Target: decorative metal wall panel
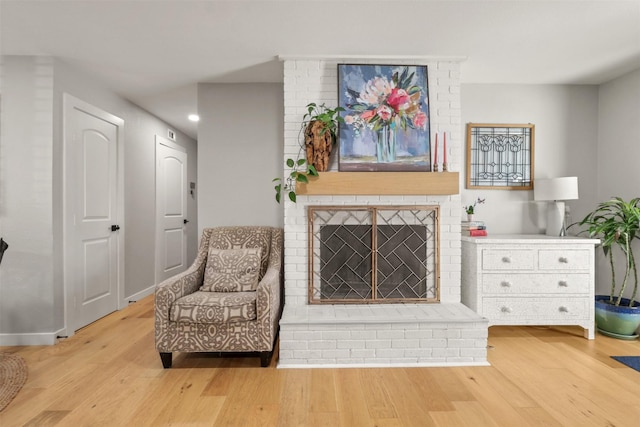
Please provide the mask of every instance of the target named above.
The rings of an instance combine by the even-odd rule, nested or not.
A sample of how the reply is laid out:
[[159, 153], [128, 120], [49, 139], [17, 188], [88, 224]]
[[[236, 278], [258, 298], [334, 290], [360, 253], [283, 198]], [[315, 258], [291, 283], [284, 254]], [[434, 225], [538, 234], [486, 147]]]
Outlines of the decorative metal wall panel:
[[310, 276], [309, 303], [374, 303], [409, 301], [438, 302], [439, 298], [438, 285], [438, 206], [413, 206], [409, 207], [309, 207], [309, 232]]
[[482, 124], [468, 123], [467, 128], [467, 188], [502, 189], [509, 189], [528, 190], [533, 188], [534, 130], [534, 124]]

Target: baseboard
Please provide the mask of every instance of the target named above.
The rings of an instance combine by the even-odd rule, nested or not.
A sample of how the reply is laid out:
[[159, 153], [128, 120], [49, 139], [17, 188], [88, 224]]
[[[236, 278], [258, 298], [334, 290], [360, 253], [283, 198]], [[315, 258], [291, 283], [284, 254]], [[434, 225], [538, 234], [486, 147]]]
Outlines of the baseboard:
[[[58, 330], [60, 331], [41, 333], [0, 333], [0, 346], [23, 346], [46, 345], [56, 345], [59, 336], [66, 336], [65, 329]], [[154, 293], [155, 289], [155, 285], [153, 285], [120, 301], [120, 305], [119, 309], [125, 308], [130, 302], [134, 302]]]
[[57, 343], [57, 337], [62, 335], [64, 331], [64, 328], [56, 332], [43, 333], [5, 334], [0, 334], [0, 346], [22, 346], [45, 345], [53, 345]]
[[132, 295], [125, 298], [121, 301], [121, 304], [120, 309], [124, 308], [132, 302], [135, 302], [149, 295], [152, 295], [155, 291], [155, 285], [153, 285], [149, 287]]
[[436, 367], [464, 367], [487, 366], [491, 366], [490, 362], [427, 362], [405, 363], [353, 363], [317, 364], [297, 364], [293, 363], [291, 364], [278, 362], [277, 367], [279, 369], [312, 369], [329, 368], [333, 369], [338, 368], [398, 368], [403, 367], [413, 368]]

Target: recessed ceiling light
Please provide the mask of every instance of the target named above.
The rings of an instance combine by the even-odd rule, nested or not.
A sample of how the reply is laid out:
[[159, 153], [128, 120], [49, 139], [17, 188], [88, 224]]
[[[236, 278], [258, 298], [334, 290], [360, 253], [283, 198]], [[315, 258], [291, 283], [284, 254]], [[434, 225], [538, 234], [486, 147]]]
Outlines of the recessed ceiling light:
[[199, 117], [197, 114], [190, 114], [188, 117], [189, 120], [194, 122], [198, 122], [200, 118]]

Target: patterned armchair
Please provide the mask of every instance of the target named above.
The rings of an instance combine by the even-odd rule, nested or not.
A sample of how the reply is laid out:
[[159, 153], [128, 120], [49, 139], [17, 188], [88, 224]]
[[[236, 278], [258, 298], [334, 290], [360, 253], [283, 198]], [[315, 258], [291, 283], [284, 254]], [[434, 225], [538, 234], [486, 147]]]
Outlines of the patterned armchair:
[[157, 285], [155, 293], [155, 340], [164, 368], [170, 368], [172, 363], [172, 352], [256, 352], [260, 354], [261, 366], [269, 366], [272, 357], [282, 309], [283, 283], [282, 274], [283, 230], [279, 228], [254, 226], [239, 227], [221, 227], [204, 229], [197, 257], [192, 265], [185, 271]]

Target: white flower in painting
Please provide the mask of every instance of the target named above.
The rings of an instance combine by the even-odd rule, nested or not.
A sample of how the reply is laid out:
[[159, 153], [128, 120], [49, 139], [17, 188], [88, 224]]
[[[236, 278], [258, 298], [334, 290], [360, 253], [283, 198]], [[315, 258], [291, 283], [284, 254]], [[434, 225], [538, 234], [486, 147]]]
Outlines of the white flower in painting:
[[366, 83], [364, 89], [360, 93], [360, 95], [357, 100], [360, 103], [371, 105], [379, 105], [392, 91], [393, 87], [385, 77], [376, 77], [370, 80]]

